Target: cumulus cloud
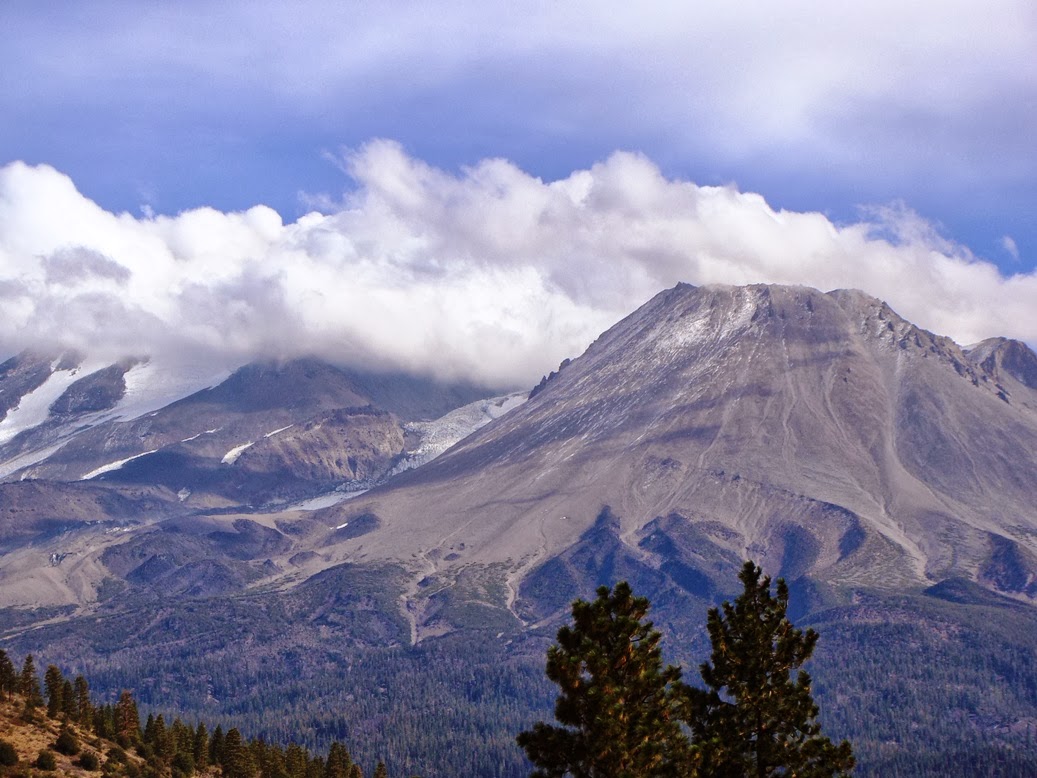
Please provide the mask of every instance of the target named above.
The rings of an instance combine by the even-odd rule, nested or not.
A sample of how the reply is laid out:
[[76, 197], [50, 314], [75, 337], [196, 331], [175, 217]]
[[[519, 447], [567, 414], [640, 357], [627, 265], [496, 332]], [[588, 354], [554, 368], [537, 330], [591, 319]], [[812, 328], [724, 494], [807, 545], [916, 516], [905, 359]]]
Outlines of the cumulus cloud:
[[169, 217], [109, 213], [82, 195], [68, 177], [49, 167], [15, 163], [0, 169], [0, 346], [10, 352], [31, 345], [61, 346], [109, 356], [141, 354], [234, 366], [253, 358], [315, 354], [346, 364], [471, 379], [498, 387], [529, 385], [563, 358], [580, 353], [601, 331], [663, 288], [684, 280], [695, 284], [768, 282], [805, 284], [825, 289], [855, 286], [888, 301], [912, 321], [966, 343], [1000, 333], [1037, 343], [1037, 275], [1002, 276], [994, 266], [949, 241], [904, 205], [870, 210], [859, 223], [838, 226], [821, 214], [775, 210], [760, 195], [668, 178], [644, 156], [622, 152], [556, 181], [542, 181], [503, 159], [487, 159], [455, 175], [410, 156], [395, 142], [377, 140], [340, 157], [355, 186], [329, 213], [311, 213], [288, 225], [265, 205], [227, 214], [207, 207]]

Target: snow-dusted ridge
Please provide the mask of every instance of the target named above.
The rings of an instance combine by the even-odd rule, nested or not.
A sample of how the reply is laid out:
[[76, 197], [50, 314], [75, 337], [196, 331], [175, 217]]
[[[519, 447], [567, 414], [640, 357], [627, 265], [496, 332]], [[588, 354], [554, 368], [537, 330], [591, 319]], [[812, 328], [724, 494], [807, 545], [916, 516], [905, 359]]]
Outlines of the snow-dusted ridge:
[[125, 464], [129, 462], [157, 452], [158, 448], [149, 451], [109, 463], [99, 467], [81, 476], [79, 480], [89, 480], [108, 472], [114, 471], [122, 468]]
[[200, 390], [220, 385], [232, 372], [225, 369], [216, 370], [199, 366], [168, 365], [145, 360], [135, 365], [124, 374], [125, 393], [112, 411], [113, 417], [124, 420], [135, 419], [165, 407]]
[[0, 422], [0, 445], [6, 443], [22, 432], [40, 425], [49, 418], [51, 405], [77, 380], [105, 366], [99, 363], [89, 363], [69, 369], [58, 369], [61, 362], [60, 357], [52, 363], [50, 376], [37, 388], [21, 397], [19, 404], [9, 412]]

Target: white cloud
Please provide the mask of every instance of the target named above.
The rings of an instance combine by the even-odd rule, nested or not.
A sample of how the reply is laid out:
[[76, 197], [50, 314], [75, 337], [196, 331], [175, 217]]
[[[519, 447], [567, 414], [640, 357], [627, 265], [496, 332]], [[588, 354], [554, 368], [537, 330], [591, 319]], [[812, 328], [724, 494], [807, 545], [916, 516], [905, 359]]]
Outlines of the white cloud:
[[312, 213], [289, 225], [264, 205], [232, 214], [204, 208], [168, 218], [108, 213], [78, 192], [70, 179], [51, 168], [15, 163], [0, 169], [0, 345], [10, 352], [30, 344], [68, 345], [89, 353], [177, 355], [232, 365], [255, 357], [316, 353], [336, 361], [470, 378], [500, 386], [530, 384], [565, 357], [580, 353], [601, 331], [661, 289], [677, 283], [801, 283], [825, 289], [855, 286], [884, 299], [916, 323], [968, 343], [998, 333], [1037, 342], [1037, 275], [1002, 276], [993, 265], [950, 243], [904, 205], [872, 210], [861, 223], [837, 227], [821, 214], [773, 210], [760, 195], [668, 179], [645, 157], [622, 152], [558, 181], [543, 182], [501, 159], [488, 159], [455, 175], [412, 158], [391, 141], [375, 141], [341, 158], [356, 187], [331, 214]]
[[1016, 241], [1010, 236], [1006, 235], [1001, 238], [1001, 246], [1014, 260], [1018, 261], [1020, 258], [1019, 250]]

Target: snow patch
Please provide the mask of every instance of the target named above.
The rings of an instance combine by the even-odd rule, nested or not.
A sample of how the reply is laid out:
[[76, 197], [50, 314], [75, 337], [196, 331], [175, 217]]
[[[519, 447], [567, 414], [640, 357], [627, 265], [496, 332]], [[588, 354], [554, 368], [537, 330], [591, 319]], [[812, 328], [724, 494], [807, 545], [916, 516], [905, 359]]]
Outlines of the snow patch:
[[359, 489], [354, 491], [346, 491], [338, 490], [317, 496], [288, 506], [285, 510], [310, 511], [314, 511], [333, 506], [340, 503], [360, 495], [368, 491], [368, 489]]
[[424, 422], [413, 422], [406, 425], [406, 431], [418, 435], [420, 439], [419, 445], [406, 453], [405, 458], [391, 471], [393, 475], [429, 462], [475, 431], [524, 403], [528, 397], [528, 392], [517, 392], [511, 394], [474, 402], [456, 409], [435, 420]]
[[293, 427], [295, 424], [290, 424], [286, 426], [275, 430], [274, 430], [263, 435], [264, 438], [269, 438], [289, 429]]
[[104, 465], [83, 475], [79, 480], [89, 480], [105, 473], [120, 469], [129, 462], [157, 452], [158, 448]]
[[10, 411], [0, 423], [0, 444], [4, 444], [22, 432], [40, 425], [49, 418], [51, 405], [78, 379], [104, 367], [103, 363], [91, 364], [87, 363], [69, 370], [57, 370], [60, 360], [54, 360], [51, 366], [51, 374], [43, 384], [22, 397], [18, 405]]
[[244, 451], [254, 445], [255, 441], [249, 441], [249, 442], [242, 444], [231, 449], [222, 457], [221, 463], [230, 465], [234, 464]]
[[198, 366], [168, 365], [149, 361], [136, 364], [124, 374], [126, 389], [124, 396], [112, 410], [116, 418], [127, 420], [141, 417], [161, 409], [176, 401], [203, 389], [218, 385], [231, 374], [228, 370], [216, 371]]
[[655, 352], [671, 355], [697, 343], [724, 341], [741, 332], [750, 324], [759, 302], [755, 295], [746, 290], [745, 294], [739, 295], [730, 311], [712, 309], [700, 311], [696, 317], [688, 316], [663, 322], [656, 330], [652, 339], [654, 343], [653, 348]]
[[181, 440], [182, 443], [190, 442], [198, 438], [204, 434], [213, 434], [219, 431], [222, 427], [212, 429], [203, 431], [187, 438]]
[[[0, 479], [6, 478], [17, 471], [31, 466], [49, 457], [64, 445], [64, 441], [51, 446], [33, 451], [0, 463]], [[21, 476], [20, 480], [24, 480], [28, 474], [26, 473]]]

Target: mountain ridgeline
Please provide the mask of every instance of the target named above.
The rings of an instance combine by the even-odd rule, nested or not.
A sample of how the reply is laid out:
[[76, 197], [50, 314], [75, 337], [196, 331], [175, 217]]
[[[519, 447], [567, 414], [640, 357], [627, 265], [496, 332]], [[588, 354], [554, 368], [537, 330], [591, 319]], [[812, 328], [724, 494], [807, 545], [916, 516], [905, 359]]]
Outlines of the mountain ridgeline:
[[[737, 590], [740, 564], [750, 557], [790, 583], [792, 617], [823, 634], [811, 668], [826, 732], [853, 740], [860, 774], [944, 775], [950, 763], [963, 775], [989, 775], [989, 765], [1037, 762], [1037, 356], [1023, 343], [997, 338], [966, 348], [915, 326], [864, 293], [775, 286], [678, 287], [659, 294], [544, 381], [529, 398], [476, 402], [480, 389], [352, 373], [315, 361], [245, 367], [219, 384], [134, 416], [146, 362], [126, 360], [87, 384], [58, 359], [17, 358], [0, 367], [0, 453], [8, 481], [0, 485], [0, 611], [4, 647], [84, 671], [104, 690], [133, 680], [141, 703], [216, 720], [231, 715], [251, 734], [320, 748], [347, 735], [365, 761], [390, 753], [389, 771], [519, 776], [528, 770], [511, 737], [550, 709], [551, 695], [541, 675], [542, 650], [575, 599], [622, 579], [651, 598], [669, 660], [695, 667], [706, 655], [705, 612]], [[460, 442], [436, 458], [432, 438], [448, 428]]]

